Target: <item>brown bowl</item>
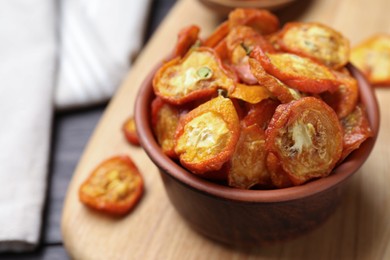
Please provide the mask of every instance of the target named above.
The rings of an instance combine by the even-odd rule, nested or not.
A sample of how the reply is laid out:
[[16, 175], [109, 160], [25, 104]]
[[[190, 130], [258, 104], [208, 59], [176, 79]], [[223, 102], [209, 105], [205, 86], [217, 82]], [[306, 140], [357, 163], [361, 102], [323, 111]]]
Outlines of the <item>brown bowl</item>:
[[152, 81], [154, 70], [144, 81], [139, 91], [135, 106], [135, 119], [141, 144], [150, 158], [159, 169], [168, 196], [175, 208], [190, 225], [193, 229], [206, 236], [229, 245], [246, 246], [262, 245], [284, 240], [298, 236], [319, 225], [335, 210], [340, 200], [345, 183], [365, 162], [373, 148], [379, 130], [379, 113], [377, 101], [373, 90], [357, 69], [349, 65], [349, 69], [359, 82], [361, 102], [366, 106], [369, 120], [374, 136], [368, 139], [327, 177], [310, 182], [303, 185], [289, 188], [270, 190], [243, 190], [220, 185], [200, 178], [185, 169], [163, 154], [153, 135], [150, 120], [150, 105], [154, 95], [152, 88]]
[[199, 0], [203, 5], [212, 10], [212, 11], [225, 16], [230, 12], [237, 8], [261, 8], [271, 10], [275, 10], [279, 8], [283, 7], [291, 3], [296, 0]]

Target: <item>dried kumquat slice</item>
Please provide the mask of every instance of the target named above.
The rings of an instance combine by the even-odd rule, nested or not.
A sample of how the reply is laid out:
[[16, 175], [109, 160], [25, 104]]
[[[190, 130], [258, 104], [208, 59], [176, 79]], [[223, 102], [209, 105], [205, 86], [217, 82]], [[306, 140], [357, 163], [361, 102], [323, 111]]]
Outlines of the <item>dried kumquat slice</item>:
[[368, 120], [367, 115], [364, 109], [361, 105], [358, 105], [353, 112], [341, 120], [341, 124], [344, 131], [343, 146], [343, 150], [342, 155], [340, 161], [344, 160], [352, 151], [359, 148], [360, 146], [367, 138], [372, 137], [372, 132]]
[[126, 139], [129, 143], [133, 145], [138, 146], [140, 145], [139, 138], [136, 130], [136, 126], [134, 118], [131, 116], [125, 121], [122, 127], [122, 130]]
[[377, 35], [370, 38], [356, 46], [357, 47], [352, 48], [350, 60], [355, 66], [361, 70], [371, 84], [377, 86], [390, 86], [390, 35], [380, 34], [382, 35]]
[[212, 49], [204, 47], [200, 47], [191, 51], [182, 59], [176, 58], [165, 64], [157, 71], [153, 80], [154, 93], [167, 102], [176, 105], [180, 105], [203, 97], [210, 96], [216, 92], [217, 88], [222, 88], [233, 92], [235, 84], [235, 74], [227, 70], [222, 64], [218, 57]]
[[257, 79], [253, 75], [250, 69], [248, 61], [249, 58], [247, 54], [256, 46], [261, 46], [261, 48], [270, 51], [274, 50], [267, 40], [252, 28], [245, 26], [237, 26], [232, 28], [230, 32], [226, 38], [226, 42], [228, 53], [230, 57], [230, 62], [232, 66], [235, 70], [239, 77], [244, 83], [252, 85], [257, 84]]
[[269, 34], [274, 32], [279, 29], [279, 21], [277, 17], [267, 10], [238, 8], [229, 13], [228, 19], [229, 27], [232, 28], [239, 25], [245, 25], [253, 28], [257, 31], [262, 34]]
[[117, 156], [104, 161], [100, 164], [97, 167], [80, 187], [79, 192], [79, 198], [81, 202], [90, 207], [99, 211], [114, 215], [123, 215], [129, 212], [138, 202], [143, 192], [143, 181], [142, 177], [134, 163], [128, 156], [123, 155], [121, 156]]
[[222, 41], [217, 44], [214, 48], [214, 49], [216, 53], [220, 58], [222, 62], [226, 65], [229, 61], [230, 59], [227, 47], [226, 40], [227, 39], [223, 39]]
[[216, 29], [208, 38], [204, 40], [203, 45], [203, 46], [213, 48], [217, 46], [227, 35], [229, 32], [229, 25], [227, 21], [219, 25]]
[[162, 151], [168, 156], [172, 158], [177, 157], [174, 151], [175, 139], [175, 134], [176, 130], [180, 117], [180, 113], [177, 107], [171, 105], [165, 102], [161, 98], [157, 97], [152, 101], [152, 127], [158, 143], [161, 147]]
[[279, 32], [276, 32], [265, 36], [265, 38], [271, 45], [274, 49], [276, 51], [281, 51], [281, 49], [279, 43]]
[[232, 62], [236, 63], [249, 53], [255, 46], [260, 46], [263, 50], [267, 51], [274, 51], [273, 47], [265, 38], [252, 28], [247, 26], [236, 26], [231, 29], [229, 33], [226, 37], [227, 46], [229, 51], [232, 52], [239, 45], [242, 49], [245, 48], [243, 54], [239, 53], [236, 58], [232, 56]]
[[177, 43], [174, 50], [173, 55], [174, 53], [174, 57], [179, 56], [179, 57], [183, 57], [188, 51], [199, 39], [198, 34], [199, 36], [200, 29], [198, 26], [194, 25], [190, 25], [190, 26], [184, 28], [179, 32], [178, 37]]
[[334, 69], [338, 69], [346, 65], [349, 60], [350, 48], [349, 40], [345, 38], [342, 34], [327, 26], [319, 23], [290, 22], [285, 25], [279, 34], [278, 44], [282, 50], [311, 58], [321, 63]]
[[256, 78], [252, 73], [249, 63], [249, 58], [246, 54], [246, 50], [240, 45], [239, 45], [235, 47], [231, 53], [231, 58], [230, 60], [231, 66], [238, 76], [241, 82], [242, 82], [249, 85], [256, 85], [258, 82]]
[[276, 187], [277, 188], [285, 188], [293, 186], [293, 184], [290, 179], [286, 171], [284, 171], [281, 165], [281, 163], [277, 156], [271, 152], [267, 154], [266, 160], [266, 164], [270, 177], [272, 185]]
[[238, 26], [233, 28], [232, 28], [226, 38], [226, 45], [228, 54], [232, 68], [234, 69], [241, 81], [247, 84], [252, 85], [257, 84], [257, 80], [252, 74], [249, 66], [247, 53], [254, 44], [252, 43], [255, 41], [254, 37], [258, 36], [258, 33], [249, 27], [243, 26]]
[[252, 104], [255, 104], [261, 101], [270, 97], [271, 97], [271, 93], [265, 87], [258, 85], [248, 85], [237, 83], [235, 88], [233, 92], [229, 95], [229, 97], [239, 99]]
[[326, 91], [334, 92], [340, 84], [340, 82], [336, 80], [335, 76], [329, 68], [308, 58], [302, 57], [296, 54], [284, 53], [265, 53], [260, 47], [256, 47], [251, 53], [251, 57], [252, 57], [259, 61], [266, 72], [274, 76], [289, 86], [295, 88], [300, 91], [317, 94]]
[[255, 124], [250, 126], [244, 126], [241, 128], [240, 137], [233, 155], [230, 161], [230, 168], [228, 174], [228, 182], [229, 186], [245, 189], [249, 189], [255, 185], [266, 186], [270, 186], [271, 183], [269, 174], [266, 168], [265, 131]]
[[333, 168], [341, 157], [343, 142], [342, 130], [338, 118], [333, 109], [320, 99], [312, 97], [304, 97], [298, 100], [278, 106], [274, 115], [266, 131], [266, 147], [267, 151], [274, 154], [280, 161], [281, 166], [288, 175], [289, 178], [294, 185], [299, 185], [313, 178], [322, 177], [329, 175]]
[[252, 73], [256, 78], [259, 84], [267, 88], [271, 94], [283, 103], [288, 103], [294, 100], [300, 99], [302, 95], [298, 91], [294, 89], [289, 87], [285, 84], [273, 76], [267, 73], [264, 69], [261, 64], [258, 60], [257, 52], [256, 50], [251, 53], [251, 57], [256, 57], [249, 59], [249, 63]]
[[228, 161], [233, 153], [239, 137], [240, 128], [239, 119], [232, 101], [228, 98], [219, 96], [193, 109], [180, 120], [176, 134], [175, 152], [179, 156], [181, 164], [195, 174], [200, 174], [212, 171], [216, 171], [220, 169], [224, 163]]
[[247, 114], [243, 120], [241, 122], [244, 126], [248, 126], [256, 124], [262, 129], [265, 130], [267, 129], [268, 125], [271, 120], [276, 109], [280, 103], [278, 101], [271, 99], [265, 99], [258, 103], [254, 104], [248, 104], [248, 110]]
[[358, 83], [356, 79], [351, 76], [351, 75], [335, 71], [336, 78], [341, 82], [341, 84], [336, 91], [332, 93], [326, 92], [321, 94], [321, 98], [329, 105], [334, 109], [339, 118], [343, 118], [352, 112], [355, 108], [357, 104], [359, 94], [358, 91]]

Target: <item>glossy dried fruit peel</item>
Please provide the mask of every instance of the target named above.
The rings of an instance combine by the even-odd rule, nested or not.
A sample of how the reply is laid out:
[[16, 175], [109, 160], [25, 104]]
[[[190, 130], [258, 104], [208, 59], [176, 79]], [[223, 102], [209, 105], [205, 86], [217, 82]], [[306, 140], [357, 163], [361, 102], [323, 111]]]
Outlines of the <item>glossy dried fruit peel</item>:
[[241, 25], [245, 25], [251, 27], [261, 34], [269, 34], [274, 32], [279, 29], [279, 21], [277, 17], [270, 12], [266, 10], [243, 8], [238, 8], [229, 13], [228, 17], [229, 27], [232, 28]]
[[136, 166], [128, 156], [124, 155], [120, 155], [111, 158], [104, 161], [95, 168], [84, 183], [80, 186], [79, 193], [79, 198], [82, 203], [89, 207], [102, 212], [113, 215], [124, 215], [132, 210], [139, 200], [143, 192], [143, 179]]
[[237, 83], [235, 88], [233, 92], [229, 95], [230, 97], [242, 100], [249, 103], [254, 104], [261, 102], [263, 100], [271, 97], [271, 93], [264, 86], [256, 85], [249, 85], [241, 84]]
[[211, 171], [216, 171], [220, 169], [224, 163], [228, 161], [233, 153], [239, 137], [240, 127], [239, 120], [232, 101], [228, 98], [219, 96], [201, 105], [188, 113], [179, 123], [176, 133], [176, 138], [175, 152], [179, 157], [182, 165], [194, 173], [201, 174]]
[[140, 145], [139, 138], [137, 133], [135, 121], [133, 116], [131, 116], [125, 121], [122, 127], [122, 130], [126, 139], [130, 144], [138, 146]]
[[288, 174], [283, 168], [280, 159], [273, 153], [268, 151], [266, 159], [266, 163], [267, 169], [269, 173], [272, 185], [277, 188], [285, 188], [290, 187], [295, 185], [291, 182], [291, 181]]
[[235, 70], [239, 77], [244, 83], [248, 84], [253, 85], [257, 84], [257, 79], [253, 75], [250, 69], [248, 61], [248, 55], [255, 46], [259, 46], [263, 49], [269, 51], [274, 51], [273, 47], [266, 39], [253, 29], [249, 27], [245, 26], [239, 26], [232, 28], [230, 32], [226, 38], [227, 54], [230, 58], [230, 64]]
[[185, 55], [193, 45], [197, 43], [197, 41], [200, 41], [199, 36], [200, 29], [198, 26], [194, 25], [190, 25], [190, 26], [184, 28], [179, 32], [178, 37], [177, 43], [173, 52], [174, 57], [178, 57], [177, 56], [181, 57], [185, 56]]
[[251, 57], [259, 61], [266, 72], [277, 78], [289, 86], [303, 92], [318, 94], [327, 91], [334, 92], [339, 87], [340, 83], [329, 68], [308, 58], [302, 57], [294, 54], [284, 53], [266, 53], [260, 47], [256, 47], [251, 53]]
[[261, 129], [266, 130], [270, 121], [271, 121], [276, 109], [280, 103], [276, 100], [271, 99], [269, 98], [255, 104], [248, 104], [247, 107], [248, 111], [245, 117], [240, 123], [244, 126], [251, 126], [249, 125], [257, 124]]
[[157, 97], [152, 101], [152, 124], [153, 130], [158, 142], [161, 147], [162, 151], [168, 156], [172, 158], [176, 157], [174, 150], [176, 129], [180, 118], [180, 112], [178, 108], [169, 104], [164, 102], [161, 98]]
[[371, 84], [375, 86], [390, 86], [390, 35], [380, 34], [381, 35], [376, 35], [364, 41], [352, 49], [350, 58], [352, 63], [361, 70]]
[[249, 189], [255, 185], [259, 185], [265, 187], [271, 187], [270, 177], [266, 167], [265, 133], [264, 130], [256, 124], [253, 124], [249, 126], [242, 125], [239, 140], [236, 146], [235, 151], [230, 160], [230, 168], [228, 174], [228, 182], [229, 186], [244, 189]]
[[157, 72], [153, 80], [154, 93], [170, 104], [179, 105], [214, 94], [218, 88], [223, 88], [230, 92], [234, 90], [235, 82], [235, 74], [229, 71], [224, 67], [219, 58], [211, 48], [202, 47], [191, 50], [183, 59], [176, 58], [163, 65]]
[[227, 47], [230, 53], [232, 63], [235, 64], [239, 63], [255, 46], [259, 46], [266, 51], [274, 51], [273, 47], [262, 35], [257, 32], [252, 28], [247, 26], [237, 26], [232, 28], [226, 38]]
[[227, 21], [226, 21], [222, 23], [216, 28], [216, 29], [208, 38], [204, 40], [203, 45], [203, 46], [213, 48], [217, 46], [226, 36], [229, 32], [229, 25]]
[[256, 50], [251, 53], [252, 58], [249, 59], [249, 63], [252, 74], [255, 76], [259, 84], [267, 88], [269, 92], [281, 102], [284, 103], [288, 103], [294, 100], [301, 98], [301, 94], [296, 90], [287, 86], [287, 85], [282, 82], [275, 77], [267, 73], [264, 69], [259, 61], [258, 53]]
[[357, 80], [350, 75], [348, 71], [346, 72], [341, 72], [333, 71], [337, 79], [341, 83], [336, 91], [332, 93], [328, 92], [322, 93], [321, 97], [324, 101], [334, 109], [339, 118], [343, 118], [349, 115], [355, 109], [358, 102], [359, 96], [359, 91], [358, 84]]
[[329, 175], [333, 168], [341, 157], [343, 138], [342, 134], [343, 132], [336, 114], [326, 103], [319, 99], [312, 97], [305, 97], [295, 101], [281, 105], [277, 109], [266, 131], [266, 147], [267, 151], [272, 153], [278, 158], [283, 169], [288, 175], [289, 178], [294, 185], [299, 185], [313, 178], [322, 177]]
[[351, 152], [359, 148], [362, 143], [368, 138], [373, 136], [365, 111], [364, 107], [361, 105], [357, 105], [354, 111], [340, 121], [343, 129], [344, 134], [343, 141], [343, 150], [342, 155], [340, 161], [344, 160]]
[[237, 26], [244, 25], [252, 28], [256, 31], [261, 34], [268, 34], [277, 31], [279, 27], [279, 21], [277, 17], [268, 11], [266, 10], [253, 9], [237, 8], [228, 15], [228, 20], [220, 24], [214, 32], [205, 40], [203, 44], [204, 46], [214, 48], [228, 35], [229, 31], [233, 29]]
[[310, 58], [334, 69], [338, 69], [341, 68], [347, 64], [349, 60], [350, 48], [349, 40], [340, 33], [332, 28], [320, 23], [315, 23], [291, 22], [286, 24], [278, 35], [277, 45], [284, 51], [289, 52]]

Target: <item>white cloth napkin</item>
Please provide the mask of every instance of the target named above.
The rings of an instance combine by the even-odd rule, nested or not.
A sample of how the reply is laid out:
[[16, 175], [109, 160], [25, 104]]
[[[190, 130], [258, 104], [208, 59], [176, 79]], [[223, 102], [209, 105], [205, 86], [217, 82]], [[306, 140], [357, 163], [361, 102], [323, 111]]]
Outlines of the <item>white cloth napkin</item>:
[[56, 106], [60, 109], [66, 109], [83, 106], [108, 100], [112, 95], [128, 69], [131, 59], [138, 51], [141, 45], [145, 23], [146, 13], [149, 8], [149, 0], [64, 0], [61, 6], [61, 48], [58, 83], [55, 99]]
[[130, 65], [130, 59], [139, 49], [141, 45], [149, 1], [127, 0], [62, 0], [59, 9], [54, 0], [0, 0], [0, 154], [0, 251], [21, 251], [32, 250], [37, 246], [40, 236], [43, 206], [47, 183], [47, 172], [51, 125], [51, 120], [55, 106], [61, 110], [105, 101], [111, 97]]
[[55, 57], [56, 45], [54, 13], [55, 9], [54, 2], [50, 0], [32, 1], [14, 0], [12, 1], [2, 1], [0, 7], [0, 130], [0, 250], [16, 250], [31, 249], [37, 242], [39, 235], [41, 216], [46, 185], [46, 174], [47, 168], [51, 119], [53, 110], [52, 101], [52, 93], [55, 74]]

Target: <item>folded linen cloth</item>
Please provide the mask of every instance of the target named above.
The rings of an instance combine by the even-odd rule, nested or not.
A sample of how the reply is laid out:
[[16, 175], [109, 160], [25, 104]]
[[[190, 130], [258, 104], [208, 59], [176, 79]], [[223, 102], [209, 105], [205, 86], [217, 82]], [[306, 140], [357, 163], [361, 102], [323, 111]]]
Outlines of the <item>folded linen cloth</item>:
[[62, 19], [60, 28], [61, 32], [61, 49], [57, 90], [55, 96], [55, 102], [58, 109], [67, 109], [107, 101], [112, 95], [128, 69], [132, 57], [136, 55], [142, 43], [143, 31], [146, 24], [146, 13], [149, 8], [149, 0], [136, 1], [132, 0], [67, 0], [62, 1], [61, 12]]
[[0, 114], [1, 120], [0, 145], [1, 149], [0, 155], [0, 250], [22, 250], [31, 249], [38, 241], [43, 204], [46, 185], [46, 175], [48, 160], [49, 143], [51, 119], [53, 110], [52, 100], [53, 86], [56, 66], [55, 62], [56, 48], [55, 25], [54, 15], [55, 9], [54, 2], [50, 0], [33, 1], [16, 0], [0, 2]]
[[67, 109], [91, 104], [108, 100], [114, 92], [130, 65], [130, 57], [134, 55], [141, 46], [146, 16], [150, 1], [118, 0], [107, 1], [101, 0], [62, 0], [59, 7], [55, 5], [57, 1], [45, 0], [15, 0], [0, 2], [0, 113], [2, 125], [0, 135], [0, 251], [25, 251], [34, 249], [38, 243], [40, 235], [43, 206], [47, 183], [47, 170], [49, 150], [51, 119], [55, 106], [60, 109]]

